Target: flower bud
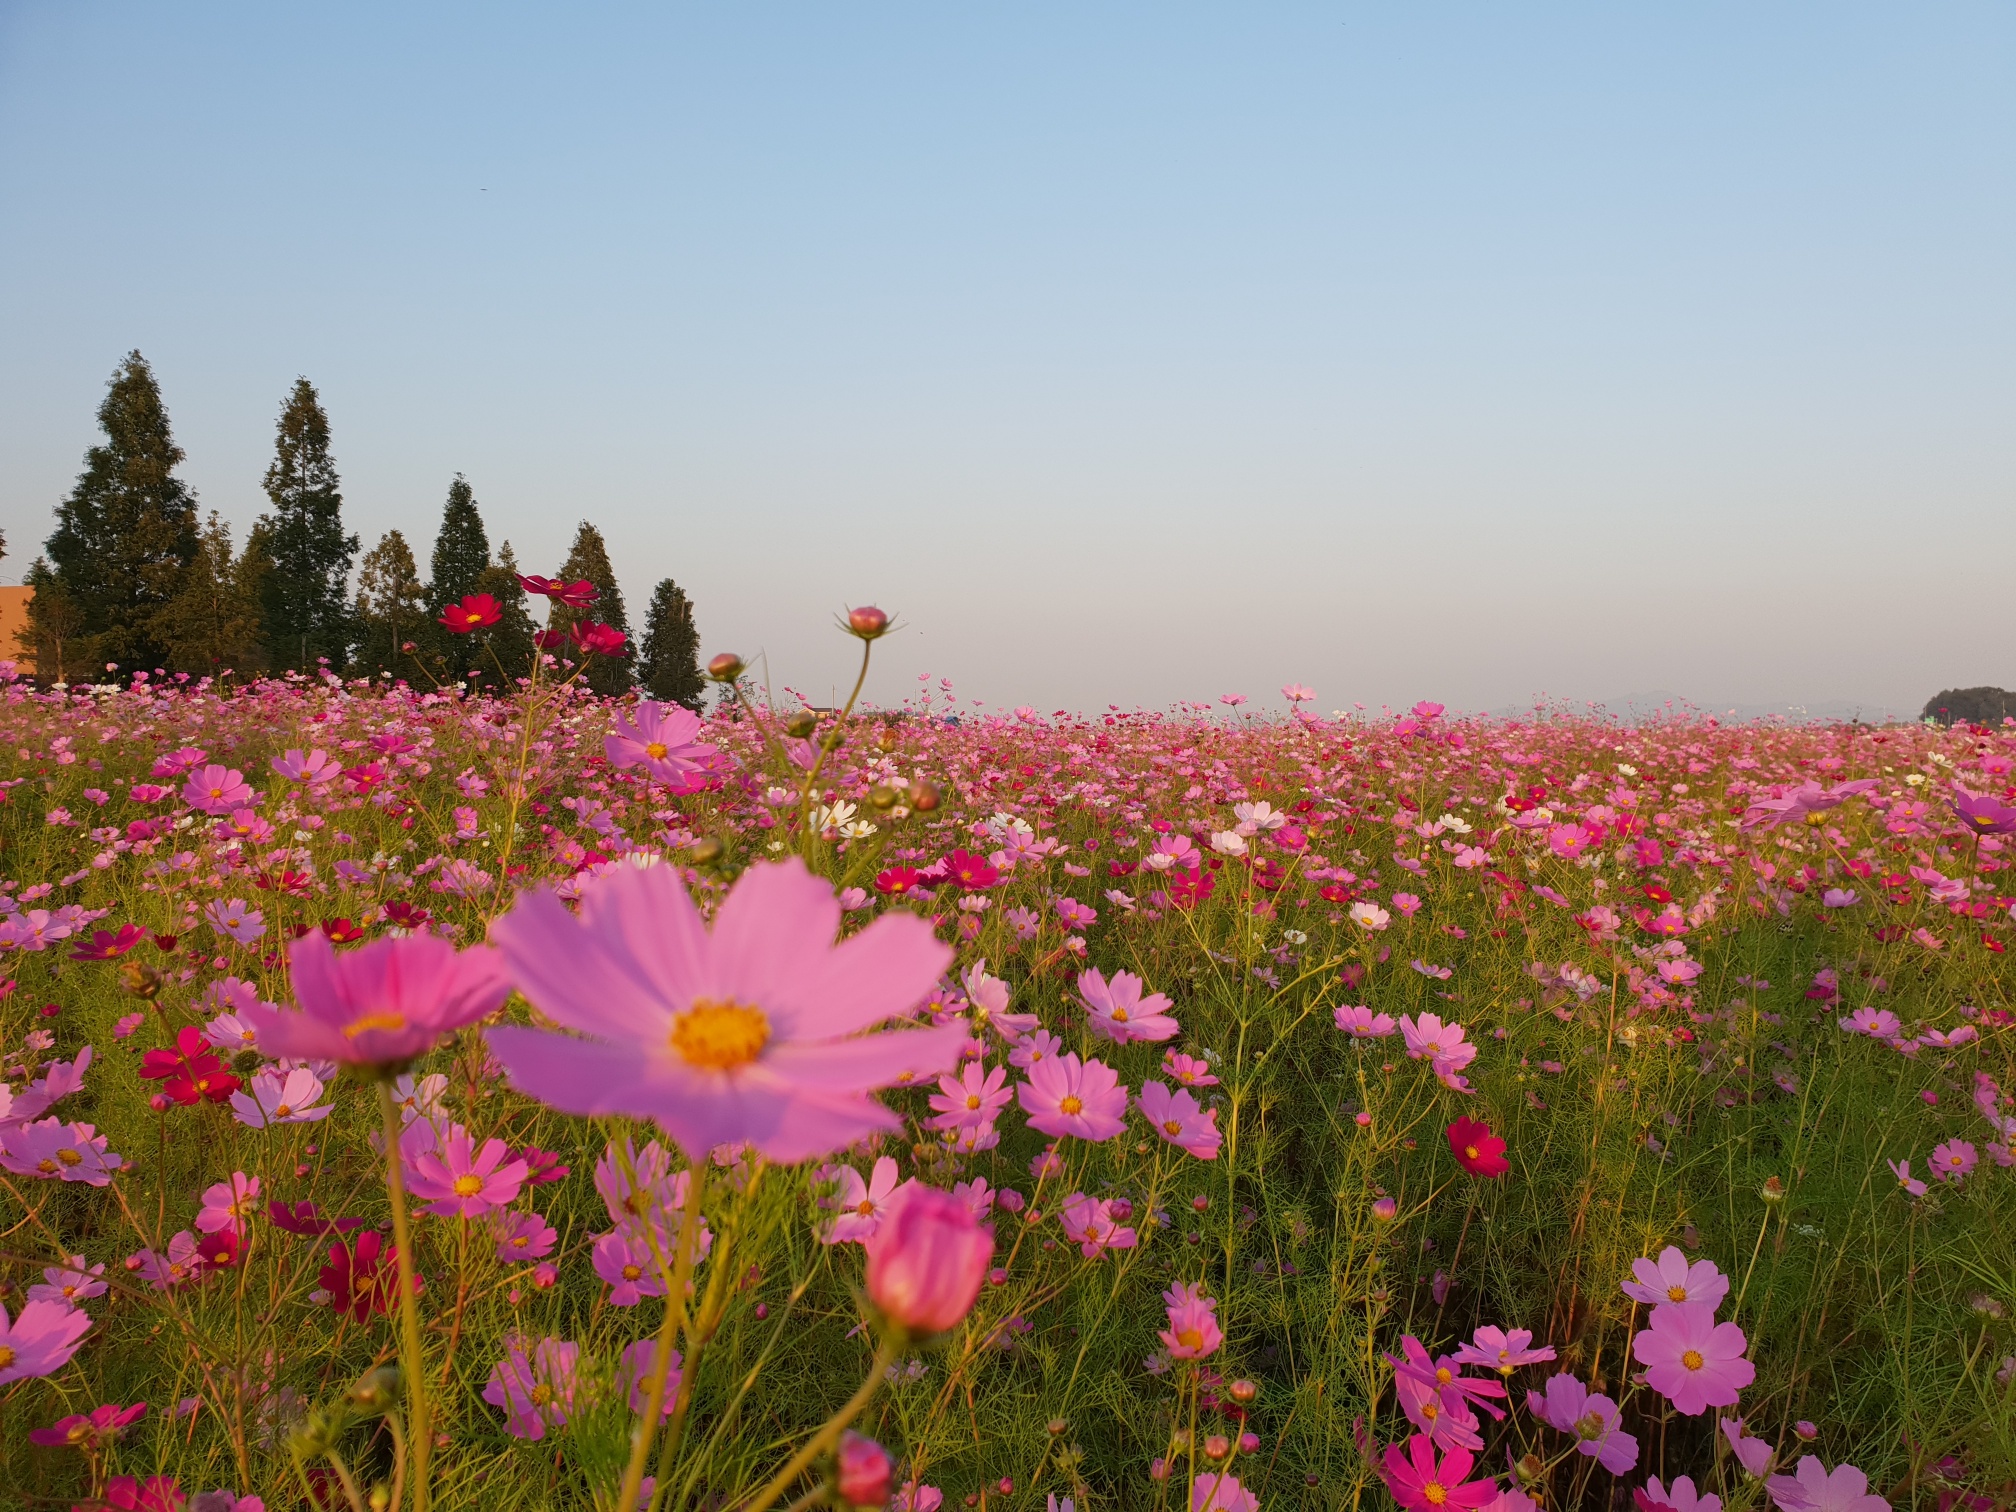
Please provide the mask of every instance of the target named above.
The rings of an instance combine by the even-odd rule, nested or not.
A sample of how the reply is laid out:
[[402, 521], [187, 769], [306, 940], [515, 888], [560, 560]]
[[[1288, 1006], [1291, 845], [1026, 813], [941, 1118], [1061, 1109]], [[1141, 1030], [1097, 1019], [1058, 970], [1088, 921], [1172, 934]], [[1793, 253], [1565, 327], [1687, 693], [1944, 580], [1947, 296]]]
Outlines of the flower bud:
[[1811, 1442], [1817, 1439], [1819, 1431], [1816, 1424], [1807, 1420], [1800, 1420], [1794, 1424], [1793, 1431], [1798, 1438], [1806, 1442]]
[[1149, 1474], [1152, 1481], [1160, 1482], [1168, 1480], [1170, 1472], [1169, 1460], [1159, 1457], [1151, 1461], [1149, 1469]]
[[1780, 1178], [1774, 1175], [1765, 1180], [1759, 1194], [1767, 1204], [1775, 1204], [1783, 1200], [1786, 1194], [1784, 1186]]
[[745, 669], [745, 664], [739, 656], [733, 653], [721, 653], [712, 658], [708, 664], [708, 675], [712, 680], [724, 683], [732, 683], [741, 676]]
[[876, 1441], [848, 1430], [843, 1436], [836, 1452], [836, 1479], [839, 1496], [843, 1504], [855, 1507], [884, 1508], [890, 1499], [893, 1468], [889, 1454]]
[[1373, 1218], [1382, 1223], [1391, 1221], [1397, 1217], [1397, 1201], [1389, 1196], [1375, 1200], [1371, 1209]]
[[723, 844], [717, 837], [705, 836], [696, 840], [688, 849], [688, 859], [694, 866], [707, 866], [719, 861], [724, 852]]
[[785, 723], [785, 733], [793, 739], [803, 739], [811, 735], [817, 726], [817, 717], [810, 709], [801, 709], [793, 714]]
[[1253, 1381], [1246, 1379], [1238, 1379], [1231, 1383], [1228, 1392], [1232, 1400], [1242, 1405], [1251, 1404], [1257, 1397], [1259, 1388]]
[[849, 611], [847, 623], [848, 632], [866, 641], [871, 641], [885, 634], [889, 628], [890, 618], [886, 612], [874, 606], [862, 606]]
[[149, 1107], [157, 1113], [166, 1113], [173, 1105], [172, 1100], [164, 1094], [158, 1092], [149, 1096], [148, 1103]]
[[390, 1364], [375, 1368], [359, 1378], [346, 1395], [346, 1404], [359, 1413], [377, 1415], [389, 1410], [397, 1401], [399, 1372], [396, 1366]]
[[937, 1188], [913, 1187], [892, 1201], [878, 1230], [867, 1243], [866, 1286], [869, 1296], [891, 1326], [911, 1334], [929, 1336], [943, 1333], [959, 1323], [972, 1308], [989, 1267], [993, 1249], [992, 1232], [982, 1227], [964, 1202]]
[[887, 786], [875, 788], [869, 795], [869, 804], [878, 811], [885, 812], [894, 807], [902, 795], [898, 790]]
[[1231, 1442], [1225, 1435], [1214, 1434], [1205, 1438], [1204, 1451], [1207, 1457], [1212, 1460], [1224, 1460], [1231, 1452]]
[[1046, 1424], [1046, 1431], [1052, 1437], [1058, 1437], [1067, 1431], [1069, 1425], [1066, 1419], [1060, 1417], [1050, 1419]]
[[921, 780], [912, 784], [908, 794], [909, 806], [914, 810], [921, 813], [935, 812], [942, 804], [942, 796], [937, 788], [927, 781]]
[[121, 965], [119, 976], [124, 993], [146, 1000], [152, 1000], [158, 996], [162, 985], [162, 976], [152, 968], [139, 961], [130, 959]]
[[1249, 1431], [1241, 1434], [1238, 1443], [1240, 1453], [1244, 1455], [1252, 1455], [1258, 1452], [1260, 1445], [1260, 1438], [1255, 1434]]

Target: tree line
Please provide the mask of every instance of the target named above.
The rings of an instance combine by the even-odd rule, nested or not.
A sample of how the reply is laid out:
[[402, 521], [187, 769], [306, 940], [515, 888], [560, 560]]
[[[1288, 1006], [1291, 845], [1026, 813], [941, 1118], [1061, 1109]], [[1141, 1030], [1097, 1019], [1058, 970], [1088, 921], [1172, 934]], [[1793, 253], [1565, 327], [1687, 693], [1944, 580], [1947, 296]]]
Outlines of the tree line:
[[[146, 360], [135, 350], [119, 365], [97, 414], [105, 442], [90, 448], [76, 486], [56, 509], [56, 528], [23, 579], [34, 590], [20, 644], [45, 679], [91, 681], [136, 671], [245, 676], [320, 672], [404, 679], [418, 686], [466, 680], [488, 687], [507, 685], [530, 666], [536, 630], [511, 544], [492, 547], [471, 485], [459, 473], [450, 485], [425, 580], [406, 535], [391, 529], [359, 560], [360, 537], [344, 530], [340, 481], [331, 451], [329, 421], [311, 382], [298, 378], [284, 401], [263, 486], [272, 507], [254, 522], [240, 550], [216, 511], [200, 519], [195, 495], [174, 472], [186, 455], [175, 443], [158, 384]], [[628, 638], [621, 654], [591, 657], [586, 676], [597, 692], [618, 696], [639, 687], [657, 699], [699, 708], [705, 688], [691, 603], [668, 577], [652, 591], [642, 643]], [[632, 636], [625, 605], [600, 530], [583, 520], [557, 578], [595, 584], [593, 608], [551, 607], [551, 629], [591, 618]], [[438, 620], [444, 609], [478, 593], [495, 599], [498, 620], [472, 634], [452, 634]]]

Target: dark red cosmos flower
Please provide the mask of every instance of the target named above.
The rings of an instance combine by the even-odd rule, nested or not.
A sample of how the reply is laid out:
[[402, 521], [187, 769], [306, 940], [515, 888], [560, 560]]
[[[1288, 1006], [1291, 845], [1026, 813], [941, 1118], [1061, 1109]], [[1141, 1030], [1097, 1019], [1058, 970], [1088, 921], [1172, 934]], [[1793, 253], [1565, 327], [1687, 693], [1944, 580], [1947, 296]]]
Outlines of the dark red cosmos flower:
[[467, 634], [478, 628], [496, 624], [501, 616], [501, 610], [495, 598], [488, 594], [473, 594], [464, 597], [459, 604], [446, 606], [437, 621], [454, 633]]
[[1000, 872], [984, 858], [959, 848], [947, 855], [934, 870], [942, 868], [942, 875], [968, 889], [983, 890], [993, 886], [1000, 881]]
[[241, 1254], [242, 1243], [234, 1230], [227, 1228], [201, 1235], [195, 1249], [206, 1267], [227, 1268], [234, 1266]]
[[520, 1156], [528, 1166], [527, 1184], [533, 1185], [553, 1183], [563, 1179], [570, 1174], [571, 1167], [560, 1163], [561, 1157], [559, 1153], [528, 1146], [522, 1151]]
[[89, 942], [82, 943], [71, 952], [70, 959], [78, 961], [95, 961], [112, 959], [133, 948], [147, 938], [147, 931], [137, 925], [125, 924], [116, 932], [95, 929]]
[[90, 1414], [74, 1414], [58, 1420], [52, 1427], [30, 1430], [28, 1437], [32, 1442], [47, 1446], [86, 1448], [94, 1453], [109, 1445], [123, 1429], [147, 1413], [147, 1404], [143, 1402], [124, 1408], [110, 1404], [98, 1406]]
[[605, 623], [577, 623], [571, 629], [572, 638], [583, 652], [613, 657], [622, 655], [628, 643], [628, 636]]
[[541, 595], [568, 607], [583, 608], [593, 604], [599, 596], [599, 591], [592, 582], [585, 580], [568, 581], [532, 575], [519, 575], [518, 582], [527, 592]]
[[541, 650], [552, 651], [570, 646], [573, 640], [565, 629], [546, 629], [535, 632], [533, 639], [536, 647]]
[[1208, 869], [1194, 872], [1184, 871], [1169, 884], [1169, 895], [1176, 906], [1187, 909], [1208, 898], [1215, 888], [1215, 878]]
[[178, 1033], [174, 1050], [156, 1049], [145, 1052], [139, 1072], [141, 1079], [162, 1080], [164, 1093], [180, 1105], [191, 1106], [201, 1101], [222, 1102], [239, 1089], [241, 1081], [230, 1073], [198, 1029], [186, 1025]]
[[323, 921], [321, 928], [323, 932], [333, 943], [350, 943], [364, 938], [364, 932], [351, 919], [341, 917]]
[[[368, 1230], [358, 1235], [353, 1247], [340, 1242], [329, 1247], [330, 1264], [318, 1270], [319, 1285], [330, 1294], [331, 1308], [362, 1324], [374, 1313], [386, 1313], [397, 1292], [397, 1250], [378, 1230]], [[422, 1278], [414, 1276], [414, 1294], [423, 1291]]]
[[896, 866], [885, 870], [876, 876], [874, 884], [877, 891], [887, 896], [901, 896], [915, 889], [923, 880], [922, 874], [917, 869], [905, 866]]
[[429, 923], [431, 916], [428, 910], [406, 901], [393, 901], [384, 906], [381, 915], [383, 922], [389, 925], [410, 930], [418, 930]]
[[178, 945], [179, 936], [175, 934], [155, 934], [152, 938], [156, 947], [164, 953], [173, 953]]
[[319, 1216], [317, 1204], [306, 1200], [292, 1204], [276, 1200], [269, 1204], [268, 1215], [275, 1226], [286, 1232], [299, 1236], [310, 1237], [346, 1233], [365, 1226], [368, 1220], [361, 1218], [326, 1219]]
[[1511, 1168], [1504, 1156], [1507, 1141], [1494, 1135], [1487, 1123], [1461, 1116], [1447, 1128], [1447, 1136], [1453, 1154], [1462, 1168], [1470, 1174], [1493, 1178], [1502, 1176]]

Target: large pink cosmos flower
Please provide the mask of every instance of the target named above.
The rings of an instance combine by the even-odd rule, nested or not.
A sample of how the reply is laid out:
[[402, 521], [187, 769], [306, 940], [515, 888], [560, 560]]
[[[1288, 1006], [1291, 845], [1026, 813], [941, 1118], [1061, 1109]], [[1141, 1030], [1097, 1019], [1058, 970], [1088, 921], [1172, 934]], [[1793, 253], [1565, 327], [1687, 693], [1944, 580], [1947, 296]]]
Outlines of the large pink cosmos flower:
[[6, 1308], [0, 1304], [0, 1386], [23, 1378], [46, 1376], [64, 1367], [76, 1352], [83, 1335], [91, 1326], [91, 1319], [82, 1311], [57, 1302], [29, 1301], [11, 1322]]
[[509, 1148], [502, 1139], [490, 1138], [478, 1150], [470, 1133], [461, 1124], [453, 1124], [438, 1149], [417, 1154], [406, 1177], [411, 1193], [430, 1202], [425, 1211], [435, 1216], [474, 1218], [515, 1202], [529, 1169], [524, 1159], [507, 1159]]
[[1158, 1335], [1173, 1359], [1203, 1359], [1214, 1353], [1224, 1343], [1224, 1335], [1215, 1315], [1216, 1300], [1202, 1294], [1200, 1286], [1177, 1282], [1163, 1293], [1169, 1327]]
[[1054, 1136], [1070, 1136], [1103, 1143], [1122, 1131], [1129, 1095], [1118, 1083], [1117, 1073], [1096, 1059], [1081, 1063], [1077, 1054], [1070, 1053], [1036, 1062], [1029, 1069], [1029, 1079], [1017, 1087], [1017, 1096], [1032, 1128]]
[[1223, 1140], [1215, 1121], [1215, 1111], [1208, 1113], [1201, 1109], [1191, 1093], [1180, 1089], [1173, 1092], [1160, 1081], [1147, 1081], [1138, 1097], [1138, 1106], [1162, 1139], [1205, 1161], [1215, 1159]]
[[1134, 1041], [1162, 1041], [1174, 1037], [1180, 1030], [1179, 1022], [1167, 1013], [1172, 1001], [1165, 995], [1157, 992], [1143, 998], [1143, 980], [1131, 972], [1116, 972], [1110, 982], [1095, 968], [1088, 968], [1078, 978], [1077, 991], [1087, 1008], [1089, 1027], [1097, 1034], [1120, 1045]]
[[888, 914], [835, 948], [841, 909], [830, 888], [794, 860], [750, 867], [721, 904], [710, 933], [672, 867], [620, 868], [584, 883], [578, 919], [550, 891], [529, 892], [493, 930], [515, 981], [540, 1012], [583, 1038], [515, 1026], [489, 1030], [489, 1040], [515, 1087], [562, 1111], [587, 1116], [617, 1113], [654, 1118], [696, 1162], [718, 1144], [752, 1144], [772, 1160], [793, 1163], [839, 1149], [875, 1131], [899, 1129], [902, 1120], [867, 1094], [879, 1087], [950, 1069], [966, 1036], [963, 1023], [903, 1033], [863, 1035], [858, 1032], [906, 1012], [929, 993], [952, 955], [923, 920], [907, 914]]
[[255, 794], [240, 771], [217, 764], [211, 764], [191, 771], [182, 794], [183, 801], [195, 810], [214, 816], [229, 815], [234, 809], [251, 806], [255, 801]]
[[2016, 834], [2016, 808], [2003, 803], [1992, 795], [1977, 794], [1956, 786], [1951, 799], [1955, 815], [1976, 835], [2003, 835]]
[[1404, 1456], [1400, 1445], [1388, 1446], [1384, 1456], [1385, 1479], [1395, 1499], [1410, 1512], [1443, 1512], [1444, 1508], [1476, 1509], [1492, 1501], [1500, 1494], [1494, 1480], [1466, 1481], [1475, 1462], [1471, 1452], [1453, 1447], [1438, 1460], [1433, 1443], [1426, 1434], [1417, 1433], [1409, 1439]]
[[1680, 1248], [1669, 1246], [1661, 1251], [1657, 1261], [1641, 1257], [1633, 1262], [1633, 1279], [1622, 1283], [1623, 1294], [1637, 1301], [1652, 1306], [1693, 1302], [1707, 1303], [1712, 1311], [1729, 1292], [1730, 1281], [1709, 1259], [1690, 1263]]
[[1859, 779], [1838, 783], [1824, 790], [1818, 780], [1808, 780], [1782, 797], [1757, 801], [1749, 806], [1740, 822], [1740, 828], [1746, 830], [1800, 820], [1836, 807], [1850, 798], [1880, 786], [1879, 779]]
[[1802, 1456], [1793, 1476], [1776, 1475], [1769, 1478], [1765, 1486], [1775, 1504], [1785, 1512], [1889, 1512], [1889, 1504], [1884, 1498], [1869, 1491], [1866, 1474], [1853, 1465], [1842, 1464], [1830, 1473], [1822, 1461], [1812, 1456]]
[[338, 956], [325, 933], [316, 930], [296, 941], [290, 952], [292, 983], [300, 1011], [275, 1010], [263, 1004], [241, 1005], [238, 1016], [256, 1033], [260, 1052], [268, 1056], [335, 1060], [354, 1065], [385, 1067], [401, 1065], [424, 1053], [443, 1035], [495, 1012], [510, 992], [498, 952], [482, 945], [460, 952], [442, 938], [426, 933], [381, 939]]
[[704, 724], [699, 716], [679, 706], [645, 701], [638, 705], [633, 719], [618, 716], [603, 745], [608, 761], [617, 768], [641, 766], [659, 781], [676, 784], [694, 772], [706, 771], [717, 754], [717, 747], [694, 740]]
[[1005, 1086], [1006, 1066], [996, 1066], [990, 1071], [979, 1062], [968, 1062], [961, 1070], [960, 1077], [942, 1076], [939, 1081], [940, 1091], [928, 1099], [936, 1115], [928, 1124], [934, 1131], [989, 1126], [1014, 1094]]
[[1632, 1352], [1646, 1368], [1646, 1383], [1665, 1396], [1682, 1415], [1697, 1416], [1711, 1406], [1735, 1405], [1742, 1390], [1755, 1379], [1755, 1366], [1744, 1357], [1748, 1341], [1734, 1322], [1716, 1323], [1714, 1304], [1704, 1301], [1663, 1304], [1654, 1308], [1648, 1329], [1635, 1335]]

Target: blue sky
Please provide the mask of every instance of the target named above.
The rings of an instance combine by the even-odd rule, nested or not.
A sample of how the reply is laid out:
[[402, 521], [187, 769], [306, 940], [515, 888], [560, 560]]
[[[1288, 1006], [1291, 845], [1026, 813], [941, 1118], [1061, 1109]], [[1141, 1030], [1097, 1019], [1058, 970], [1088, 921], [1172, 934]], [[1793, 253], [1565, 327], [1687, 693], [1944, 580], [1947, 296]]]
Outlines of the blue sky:
[[2016, 13], [2004, 5], [1406, 5], [137, 6], [0, 3], [0, 519], [18, 575], [80, 464], [106, 378], [131, 346], [155, 363], [200, 496], [242, 532], [254, 516], [281, 395], [303, 373], [323, 392], [355, 530], [405, 529], [424, 559], [449, 479], [460, 470], [529, 571], [555, 567], [579, 518], [603, 527], [633, 608], [669, 573], [695, 597], [707, 649], [767, 650], [778, 680], [819, 692], [846, 671], [832, 609], [871, 599], [906, 615], [871, 690], [895, 700], [926, 670], [989, 702], [1094, 707], [1313, 684], [1323, 708], [1434, 697], [1463, 708], [1670, 690], [1715, 706], [1844, 700], [1910, 711], [1942, 685], [2016, 681]]

